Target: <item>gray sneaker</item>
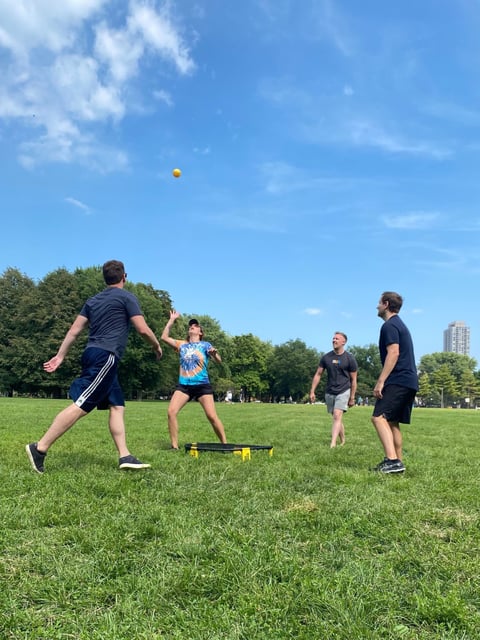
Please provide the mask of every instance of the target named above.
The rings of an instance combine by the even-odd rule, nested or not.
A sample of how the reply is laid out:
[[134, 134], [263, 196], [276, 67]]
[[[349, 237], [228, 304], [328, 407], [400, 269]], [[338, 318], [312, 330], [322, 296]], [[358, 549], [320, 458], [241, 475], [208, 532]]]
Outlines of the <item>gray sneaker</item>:
[[405, 467], [403, 463], [398, 459], [395, 460], [387, 459], [379, 466], [378, 472], [386, 474], [395, 473], [401, 473], [405, 472]]
[[145, 464], [141, 462], [132, 455], [128, 455], [120, 458], [119, 461], [119, 469], [142, 469], [149, 468], [152, 466], [149, 464]]
[[386, 456], [381, 462], [374, 467], [370, 469], [372, 471], [379, 472], [383, 466], [388, 460], [388, 459]]
[[42, 453], [38, 451], [37, 447], [37, 443], [26, 444], [25, 449], [28, 457], [30, 461], [32, 467], [37, 473], [42, 474], [44, 473], [44, 461], [47, 453]]

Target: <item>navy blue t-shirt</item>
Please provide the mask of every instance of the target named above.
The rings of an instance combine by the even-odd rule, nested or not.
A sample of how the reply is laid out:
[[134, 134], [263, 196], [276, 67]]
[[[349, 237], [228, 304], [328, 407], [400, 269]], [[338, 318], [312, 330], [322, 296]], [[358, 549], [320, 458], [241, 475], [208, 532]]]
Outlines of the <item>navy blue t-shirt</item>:
[[395, 384], [406, 387], [411, 389], [418, 390], [418, 379], [412, 339], [409, 330], [398, 315], [394, 315], [385, 321], [380, 331], [379, 346], [381, 362], [383, 367], [387, 353], [387, 347], [392, 344], [399, 344], [399, 357], [397, 363], [385, 382], [385, 385], [390, 384]]
[[79, 313], [89, 320], [89, 336], [86, 348], [93, 347], [100, 348], [113, 353], [120, 359], [125, 351], [131, 316], [143, 315], [137, 297], [130, 292], [118, 287], [107, 287], [103, 291], [88, 299]]

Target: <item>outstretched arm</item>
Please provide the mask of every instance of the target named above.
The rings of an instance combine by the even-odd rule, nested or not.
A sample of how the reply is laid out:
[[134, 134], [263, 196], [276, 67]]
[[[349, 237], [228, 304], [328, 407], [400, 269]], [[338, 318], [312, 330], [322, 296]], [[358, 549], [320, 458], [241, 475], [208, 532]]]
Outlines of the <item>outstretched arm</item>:
[[88, 325], [88, 321], [86, 317], [79, 314], [68, 331], [63, 341], [57, 354], [48, 361], [43, 364], [44, 370], [50, 373], [54, 372], [62, 363], [70, 348], [84, 328]]
[[176, 340], [170, 337], [169, 333], [171, 328], [176, 320], [181, 314], [174, 310], [170, 310], [170, 317], [161, 335], [161, 340], [165, 342], [174, 348], [176, 348]]
[[160, 344], [157, 338], [154, 333], [148, 325], [142, 315], [137, 315], [130, 318], [133, 325], [136, 330], [142, 337], [144, 339], [151, 344], [158, 361], [162, 356], [162, 349]]

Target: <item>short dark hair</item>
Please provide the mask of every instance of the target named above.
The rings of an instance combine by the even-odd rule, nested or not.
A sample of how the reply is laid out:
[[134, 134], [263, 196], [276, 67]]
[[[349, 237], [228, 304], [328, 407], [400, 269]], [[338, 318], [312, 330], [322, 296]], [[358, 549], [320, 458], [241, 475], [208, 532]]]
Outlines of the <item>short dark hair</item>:
[[382, 293], [381, 297], [382, 303], [388, 303], [389, 310], [393, 313], [399, 313], [400, 310], [403, 304], [403, 299], [401, 295], [395, 292], [387, 291]]
[[343, 336], [346, 342], [348, 341], [347, 335], [344, 333], [340, 331], [336, 331], [335, 330], [334, 335], [339, 335]]
[[125, 268], [123, 262], [115, 260], [111, 260], [104, 263], [103, 268], [103, 275], [106, 285], [112, 285], [117, 284], [121, 281], [125, 274]]

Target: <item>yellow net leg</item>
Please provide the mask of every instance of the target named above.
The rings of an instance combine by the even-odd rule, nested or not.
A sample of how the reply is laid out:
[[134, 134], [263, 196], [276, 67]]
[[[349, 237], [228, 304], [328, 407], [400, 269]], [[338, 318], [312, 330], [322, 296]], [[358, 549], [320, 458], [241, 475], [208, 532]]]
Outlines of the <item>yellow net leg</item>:
[[273, 446], [270, 450], [269, 448], [269, 455], [270, 457], [273, 456]]
[[242, 448], [241, 454], [242, 456], [242, 461], [249, 460], [251, 459], [251, 453], [250, 448]]
[[190, 455], [193, 457], [198, 458], [198, 451], [196, 447], [191, 447], [190, 450]]

